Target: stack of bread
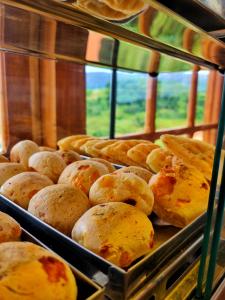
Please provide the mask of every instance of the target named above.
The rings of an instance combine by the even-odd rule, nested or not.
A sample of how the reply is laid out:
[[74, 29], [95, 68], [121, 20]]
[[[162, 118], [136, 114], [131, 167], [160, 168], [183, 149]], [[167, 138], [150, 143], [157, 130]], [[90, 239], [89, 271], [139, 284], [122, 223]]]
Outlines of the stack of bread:
[[77, 287], [75, 278], [70, 268], [62, 259], [51, 252], [33, 243], [20, 241], [22, 231], [20, 225], [10, 216], [0, 211], [0, 299], [5, 300], [39, 300], [43, 299], [54, 300], [77, 300]]
[[[63, 139], [58, 142], [59, 150], [35, 147], [31, 141], [21, 141], [13, 147], [10, 154], [11, 162], [0, 162], [0, 181], [2, 179], [1, 193], [42, 220], [104, 258], [121, 267], [127, 267], [138, 258], [148, 253], [153, 248], [154, 230], [149, 217], [153, 211], [162, 220], [174, 226], [182, 228], [206, 211], [207, 207], [214, 151], [214, 147], [205, 143], [187, 138], [170, 135], [161, 136], [163, 148], [147, 140], [105, 140], [85, 135], [75, 135]], [[1, 165], [7, 166], [15, 164], [12, 173], [1, 171]], [[126, 166], [117, 170], [110, 162], [115, 162]], [[88, 155], [89, 159], [82, 160], [80, 154]]]

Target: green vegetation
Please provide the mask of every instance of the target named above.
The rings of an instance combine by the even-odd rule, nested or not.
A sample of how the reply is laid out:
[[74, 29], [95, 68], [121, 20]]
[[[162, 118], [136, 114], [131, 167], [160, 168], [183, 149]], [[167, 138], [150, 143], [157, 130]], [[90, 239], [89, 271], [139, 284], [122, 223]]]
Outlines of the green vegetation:
[[[163, 88], [159, 82], [158, 91], [157, 109], [156, 120], [156, 129], [168, 128], [172, 128], [186, 125], [188, 89], [183, 87], [178, 83], [173, 87], [174, 93], [163, 93], [166, 89], [165, 82]], [[110, 114], [109, 93], [109, 85], [108, 87], [99, 89], [89, 90], [87, 92], [87, 133], [96, 136], [108, 136], [109, 132], [109, 118]], [[130, 88], [127, 93], [124, 87], [123, 93], [123, 97], [121, 100], [118, 96], [118, 101], [116, 109], [116, 134], [117, 136], [125, 134], [143, 132], [145, 119], [145, 99], [139, 99], [136, 101], [129, 102], [124, 100], [132, 98]], [[203, 117], [204, 101], [205, 93], [199, 91], [196, 114], [196, 123], [198, 124], [202, 123]]]

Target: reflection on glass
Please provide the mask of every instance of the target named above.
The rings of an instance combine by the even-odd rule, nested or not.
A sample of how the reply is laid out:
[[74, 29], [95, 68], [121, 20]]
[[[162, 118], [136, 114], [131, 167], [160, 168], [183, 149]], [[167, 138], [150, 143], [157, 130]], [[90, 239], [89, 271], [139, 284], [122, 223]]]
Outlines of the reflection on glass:
[[116, 119], [116, 137], [124, 134], [135, 133], [143, 132], [144, 128], [145, 116], [146, 94], [146, 90], [148, 74], [133, 73], [123, 72], [118, 72], [117, 80], [117, 96]]
[[196, 124], [202, 124], [204, 121], [204, 110], [206, 98], [206, 94], [207, 88], [208, 79], [209, 71], [204, 70], [200, 70], [198, 73], [198, 90], [197, 95], [196, 114]]
[[156, 129], [167, 128], [173, 128], [182, 126], [187, 124], [187, 110], [188, 98], [190, 86], [190, 82], [192, 73], [188, 71], [187, 72], [183, 72], [163, 73], [159, 74], [158, 79], [157, 101], [156, 120]]
[[107, 137], [109, 133], [110, 99], [110, 89], [111, 75], [112, 71], [108, 69], [89, 67], [88, 65], [86, 68], [86, 122], [87, 134], [102, 137]]

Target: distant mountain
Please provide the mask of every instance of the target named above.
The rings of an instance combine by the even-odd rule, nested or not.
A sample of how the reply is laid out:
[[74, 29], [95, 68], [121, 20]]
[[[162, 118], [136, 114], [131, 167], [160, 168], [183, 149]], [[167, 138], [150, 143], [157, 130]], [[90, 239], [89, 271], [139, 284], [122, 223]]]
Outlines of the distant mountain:
[[[146, 95], [147, 80], [148, 76], [147, 74], [138, 73], [118, 72], [118, 102], [123, 103], [127, 103], [141, 100], [145, 99]], [[190, 70], [185, 72], [160, 73], [158, 79], [159, 84], [160, 88], [160, 93], [161, 97], [167, 96], [171, 94], [180, 93], [182, 92], [187, 93], [190, 87], [191, 78], [191, 74]], [[90, 72], [86, 71], [86, 84], [88, 90], [99, 89], [105, 88], [110, 85], [111, 81], [111, 74], [108, 70], [107, 72], [102, 71], [94, 72], [95, 71]], [[205, 92], [207, 85], [208, 72], [202, 70], [199, 74], [198, 91], [201, 92]], [[176, 87], [175, 89], [172, 87]]]

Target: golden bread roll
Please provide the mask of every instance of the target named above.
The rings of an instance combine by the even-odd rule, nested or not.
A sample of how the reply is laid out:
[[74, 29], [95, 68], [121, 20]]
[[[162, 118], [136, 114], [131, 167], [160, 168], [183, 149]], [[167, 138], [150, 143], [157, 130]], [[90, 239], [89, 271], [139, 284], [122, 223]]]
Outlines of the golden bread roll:
[[107, 5], [98, 0], [77, 0], [76, 3], [81, 9], [89, 13], [89, 14], [93, 14], [99, 17], [102, 17], [106, 19], [113, 20], [121, 20], [125, 19], [130, 16], [126, 14], [117, 10], [115, 10], [111, 8]]
[[136, 145], [127, 151], [127, 157], [131, 159], [138, 165], [145, 168], [148, 168], [148, 166], [146, 163], [146, 161], [147, 157], [152, 150], [159, 148], [159, 146], [155, 144], [148, 142], [150, 143], [141, 143]]
[[64, 169], [65, 169], [66, 165], [63, 159], [57, 154], [52, 152], [47, 151], [43, 151], [34, 154], [30, 157], [29, 162], [29, 167], [30, 169], [40, 173], [41, 174], [45, 175], [48, 177], [55, 183], [57, 182], [60, 175]]
[[66, 137], [58, 141], [57, 144], [60, 150], [73, 150], [73, 148], [71, 144], [74, 141], [78, 139], [84, 138], [86, 137], [90, 137], [88, 136], [83, 134], [81, 135], [74, 135]]
[[10, 160], [13, 162], [21, 163], [27, 170], [28, 167], [28, 163], [30, 156], [37, 152], [39, 152], [39, 148], [37, 144], [34, 142], [30, 140], [24, 140], [19, 142], [13, 146], [10, 152]]
[[113, 202], [115, 203], [107, 203], [95, 206], [88, 210], [76, 223], [72, 231], [72, 238], [85, 247], [120, 267], [127, 267], [135, 260], [148, 252], [153, 246], [153, 241], [154, 231], [151, 222], [145, 214], [139, 210], [125, 203]]
[[152, 176], [150, 180], [149, 184], [154, 194], [154, 204], [153, 211], [164, 221], [178, 227], [184, 227], [200, 215], [207, 210], [209, 191], [210, 188], [208, 183], [203, 174], [195, 168], [185, 164], [181, 161], [174, 157], [171, 165], [167, 165], [160, 170], [158, 174]]
[[184, 137], [166, 134], [160, 137], [163, 143], [164, 147], [168, 150], [173, 154], [181, 159], [187, 164], [189, 164], [195, 167], [203, 173], [206, 178], [210, 181], [211, 179], [213, 162], [214, 154], [215, 147], [205, 142]]
[[158, 173], [166, 164], [170, 163], [173, 156], [172, 153], [161, 148], [157, 148], [157, 149], [152, 150], [147, 157], [146, 162], [146, 163], [149, 167], [154, 173]]
[[0, 299], [3, 300], [77, 300], [77, 288], [75, 279], [72, 272], [67, 264], [59, 257], [39, 246], [28, 242], [9, 242], [0, 244]]
[[111, 163], [106, 160], [99, 158], [92, 158], [89, 160], [94, 161], [96, 161], [101, 163], [105, 165], [108, 169], [109, 173], [111, 173], [115, 171], [116, 169]]
[[153, 174], [149, 171], [143, 168], [135, 166], [131, 166], [127, 167], [124, 167], [114, 172], [117, 173], [132, 173], [138, 176], [144, 180], [148, 183]]
[[9, 162], [9, 161], [5, 156], [1, 155], [0, 156], [0, 163]]
[[82, 214], [90, 208], [90, 203], [88, 197], [80, 190], [70, 185], [62, 184], [57, 184], [55, 185], [46, 187], [33, 196], [29, 204], [28, 211], [40, 219], [58, 230], [66, 235], [70, 235], [73, 227], [76, 221], [80, 218]]
[[134, 146], [140, 143], [138, 140], [121, 140], [114, 143], [103, 148], [101, 151], [103, 154], [111, 158], [111, 160], [115, 163], [123, 164], [128, 165], [138, 165], [134, 161], [127, 156], [127, 154], [128, 150], [132, 148]]
[[47, 186], [52, 185], [53, 185], [53, 183], [47, 176], [34, 172], [24, 172], [14, 176], [9, 179], [2, 185], [0, 190], [2, 194], [20, 206], [26, 209], [28, 208], [28, 205], [31, 198], [40, 190]]
[[[20, 226], [18, 222], [10, 216], [0, 211], [0, 243], [14, 241], [18, 241], [20, 238], [22, 231]], [[1, 294], [0, 296], [1, 298]]]
[[78, 161], [71, 164], [67, 166], [60, 176], [58, 182], [60, 184], [70, 184], [75, 187], [80, 188], [78, 189], [82, 190], [87, 196], [89, 193], [90, 188], [95, 181], [101, 176], [105, 174], [109, 173], [108, 168], [104, 165], [101, 163], [95, 161], [87, 160], [81, 160], [83, 161]]
[[80, 148], [88, 141], [93, 140], [97, 140], [92, 137], [83, 137], [85, 138], [81, 138], [76, 140], [72, 142], [71, 143], [72, 146], [74, 151], [81, 154], [85, 155], [85, 151], [84, 151]]
[[81, 150], [86, 154], [84, 155], [87, 155], [91, 157], [97, 157], [99, 156], [95, 154], [95, 151], [93, 155], [93, 147], [98, 143], [100, 143], [98, 142], [102, 140], [98, 139], [92, 139], [94, 140], [89, 140], [84, 143], [85, 144], [81, 146]]
[[0, 166], [0, 186], [11, 177], [20, 173], [24, 172], [25, 170], [24, 166], [22, 164], [18, 163], [11, 163], [7, 162], [9, 163], [1, 163]]
[[39, 151], [47, 151], [54, 152], [57, 150], [55, 149], [50, 147], [44, 146], [39, 146]]
[[56, 153], [63, 159], [66, 165], [68, 165], [76, 161], [82, 160], [81, 159], [81, 158], [79, 154], [72, 150], [58, 150]]
[[[110, 145], [111, 145], [117, 142], [116, 140], [99, 140], [98, 142], [94, 141], [96, 142], [90, 146], [88, 152], [92, 157], [97, 157], [110, 161], [110, 157], [107, 156], [102, 153], [102, 149], [107, 146]], [[85, 143], [87, 144], [90, 142]]]
[[108, 174], [101, 177], [93, 184], [90, 190], [89, 197], [92, 206], [108, 202], [122, 202], [130, 204], [143, 211], [148, 216], [152, 211], [154, 201], [154, 197], [152, 192], [147, 183], [143, 179], [136, 175], [131, 173], [111, 173], [113, 174]]

